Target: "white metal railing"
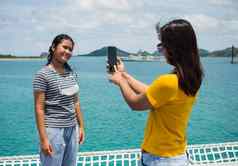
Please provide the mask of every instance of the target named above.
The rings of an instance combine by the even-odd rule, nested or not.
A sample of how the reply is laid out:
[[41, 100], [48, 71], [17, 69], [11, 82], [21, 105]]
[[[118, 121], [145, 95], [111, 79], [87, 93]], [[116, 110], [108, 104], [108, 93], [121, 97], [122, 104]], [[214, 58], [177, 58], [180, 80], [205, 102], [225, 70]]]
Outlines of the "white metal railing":
[[236, 163], [237, 166], [238, 164], [238, 142], [227, 142], [229, 143], [210, 144], [194, 145], [190, 145], [188, 149], [190, 163], [195, 164], [213, 164], [211, 163], [217, 164], [221, 164], [223, 163], [227, 165], [232, 165]]
[[[238, 166], [238, 142], [229, 142], [227, 143], [211, 144], [207, 144], [189, 145], [187, 152], [189, 153], [189, 157], [190, 165], [228, 165], [226, 166], [236, 165]], [[79, 152], [77, 158], [78, 166], [138, 166], [138, 162], [140, 159], [140, 149], [130, 149], [128, 150], [118, 150], [108, 151], [86, 152]], [[27, 155], [23, 156], [0, 157], [0, 166], [40, 166], [39, 155]]]

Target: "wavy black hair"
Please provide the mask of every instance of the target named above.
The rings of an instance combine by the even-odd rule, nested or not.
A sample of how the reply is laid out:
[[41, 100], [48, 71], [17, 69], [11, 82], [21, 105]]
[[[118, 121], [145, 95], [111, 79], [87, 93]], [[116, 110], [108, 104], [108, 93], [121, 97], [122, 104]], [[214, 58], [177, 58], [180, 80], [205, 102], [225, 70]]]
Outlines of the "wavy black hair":
[[[69, 35], [65, 34], [60, 34], [58, 35], [54, 38], [50, 47], [49, 48], [49, 52], [46, 65], [49, 65], [51, 63], [54, 53], [53, 48], [55, 48], [64, 40], [69, 40], [73, 43], [72, 44], [74, 48], [74, 42], [73, 40]], [[69, 64], [66, 62], [64, 65], [64, 67], [70, 71], [72, 71], [72, 70]]]
[[179, 80], [179, 86], [187, 95], [191, 96], [195, 96], [201, 85], [204, 74], [200, 60], [198, 49], [196, 36], [193, 28], [191, 24], [187, 21], [183, 19], [177, 19], [168, 23], [163, 26], [158, 30], [158, 25], [156, 28], [163, 46], [166, 50], [166, 56], [167, 62], [175, 67], [174, 71], [177, 75]]

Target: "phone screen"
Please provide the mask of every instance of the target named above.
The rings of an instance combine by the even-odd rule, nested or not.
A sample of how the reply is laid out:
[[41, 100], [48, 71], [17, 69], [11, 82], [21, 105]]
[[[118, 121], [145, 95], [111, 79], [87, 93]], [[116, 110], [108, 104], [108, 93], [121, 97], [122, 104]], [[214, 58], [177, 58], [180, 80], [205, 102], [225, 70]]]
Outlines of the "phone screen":
[[109, 68], [109, 72], [115, 72], [114, 67], [115, 64], [116, 66], [117, 60], [117, 48], [115, 47], [110, 47], [112, 46], [108, 47], [108, 60]]

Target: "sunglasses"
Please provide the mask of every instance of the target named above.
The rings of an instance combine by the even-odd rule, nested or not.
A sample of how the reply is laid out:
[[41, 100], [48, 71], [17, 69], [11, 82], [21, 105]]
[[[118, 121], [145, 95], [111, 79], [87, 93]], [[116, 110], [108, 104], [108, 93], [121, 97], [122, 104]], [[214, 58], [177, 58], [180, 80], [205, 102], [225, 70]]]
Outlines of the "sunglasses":
[[157, 44], [157, 48], [158, 52], [162, 53], [164, 49], [163, 45], [164, 44], [161, 43]]

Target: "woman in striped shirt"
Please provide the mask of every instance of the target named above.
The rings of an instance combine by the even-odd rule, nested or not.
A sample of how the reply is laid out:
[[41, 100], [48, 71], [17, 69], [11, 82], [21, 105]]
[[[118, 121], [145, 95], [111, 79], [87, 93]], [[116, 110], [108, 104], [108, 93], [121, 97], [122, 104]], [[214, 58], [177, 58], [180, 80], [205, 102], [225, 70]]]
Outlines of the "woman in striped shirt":
[[81, 112], [78, 91], [79, 91], [78, 78], [75, 72], [71, 68], [67, 62], [71, 58], [74, 45], [74, 42], [71, 37], [65, 34], [61, 34], [55, 37], [49, 49], [48, 62], [44, 67], [37, 72], [33, 81], [34, 96], [35, 102], [35, 108], [36, 122], [38, 130], [40, 142], [40, 159], [43, 166], [76, 166], [76, 159], [78, 148], [78, 143], [83, 143], [84, 139], [84, 128], [83, 117]]

